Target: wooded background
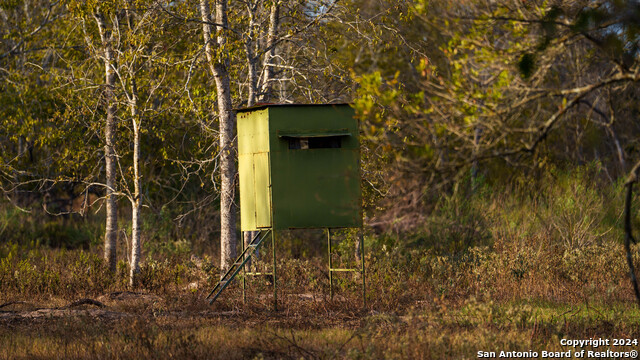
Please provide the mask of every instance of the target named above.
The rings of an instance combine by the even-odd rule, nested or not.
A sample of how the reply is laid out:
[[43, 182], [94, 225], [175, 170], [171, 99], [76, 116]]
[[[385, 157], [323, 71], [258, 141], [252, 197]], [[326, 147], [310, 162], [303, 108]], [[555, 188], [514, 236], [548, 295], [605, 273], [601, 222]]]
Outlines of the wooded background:
[[[534, 199], [541, 195], [567, 199], [558, 216], [577, 206], [596, 206], [606, 186], [622, 191], [623, 178], [639, 159], [640, 2], [619, 0], [531, 1], [347, 0], [53, 1], [1, 0], [0, 7], [0, 189], [2, 193], [0, 236], [5, 242], [34, 242], [55, 247], [103, 246], [105, 259], [114, 271], [118, 260], [127, 259], [132, 286], [142, 257], [183, 248], [197, 254], [220, 254], [220, 268], [233, 256], [238, 242], [235, 109], [260, 103], [353, 103], [363, 134], [363, 182], [366, 226], [376, 232], [417, 239], [447, 228], [451, 249], [483, 241], [485, 229], [471, 217], [458, 233], [440, 219], [459, 219], [461, 205], [487, 193], [513, 192]], [[583, 214], [574, 219], [557, 219], [548, 226], [570, 248], [583, 246], [600, 238], [591, 231], [605, 219]], [[569, 173], [572, 192], [553, 195], [547, 184], [560, 182]], [[612, 215], [609, 225], [620, 228], [621, 216]]]

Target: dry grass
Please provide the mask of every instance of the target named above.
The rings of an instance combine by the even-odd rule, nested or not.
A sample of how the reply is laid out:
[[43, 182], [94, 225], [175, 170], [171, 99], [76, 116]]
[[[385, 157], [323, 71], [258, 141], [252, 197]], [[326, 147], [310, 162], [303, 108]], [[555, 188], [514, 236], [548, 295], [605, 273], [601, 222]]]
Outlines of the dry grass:
[[562, 351], [559, 341], [561, 337], [575, 338], [630, 338], [640, 333], [640, 313], [632, 306], [581, 306], [569, 307], [561, 305], [481, 302], [471, 299], [458, 306], [437, 300], [424, 307], [407, 310], [404, 315], [371, 311], [346, 315], [343, 306], [327, 304], [324, 312], [309, 311], [302, 314], [273, 313], [268, 310], [258, 311], [254, 308], [236, 312], [222, 312], [214, 311], [153, 314], [146, 312], [135, 312], [119, 318], [96, 317], [89, 314], [4, 322], [0, 330], [0, 359], [43, 359], [47, 358], [84, 359], [115, 358], [127, 359], [150, 358], [233, 359], [255, 358], [316, 359], [349, 359], [372, 358], [406, 359], [475, 358], [478, 350], [493, 351], [507, 350]]
[[[408, 252], [402, 262], [399, 254], [368, 254], [368, 309], [362, 309], [357, 274], [344, 275], [338, 280], [336, 300], [329, 299], [321, 259], [311, 261], [287, 260], [280, 262], [280, 311], [272, 312], [269, 281], [252, 280], [247, 304], [243, 304], [239, 287], [235, 286], [211, 307], [203, 299], [211, 285], [207, 273], [184, 260], [172, 259], [154, 267], [154, 281], [135, 291], [126, 290], [120, 275], [108, 279], [101, 271], [89, 271], [84, 285], [78, 288], [73, 264], [99, 260], [81, 250], [65, 251], [64, 261], [52, 250], [24, 251], [22, 259], [4, 267], [3, 279], [23, 275], [8, 273], [8, 269], [25, 269], [27, 261], [37, 263], [31, 278], [46, 273], [57, 273], [57, 281], [29, 280], [41, 285], [21, 287], [14, 281], [2, 281], [1, 303], [16, 302], [0, 308], [0, 359], [64, 359], [136, 358], [242, 359], [246, 358], [325, 359], [395, 358], [400, 359], [476, 358], [476, 351], [520, 350], [560, 351], [559, 338], [626, 338], [640, 335], [640, 312], [634, 303], [628, 283], [620, 247], [616, 245], [596, 245], [559, 257], [552, 246], [536, 250], [522, 247], [515, 251], [511, 242], [498, 241], [493, 248], [479, 247], [458, 258]], [[79, 297], [97, 300], [69, 307]], [[200, 288], [194, 290], [186, 286], [194, 281]]]
[[[367, 237], [367, 309], [361, 308], [360, 275], [351, 273], [337, 275], [334, 300], [329, 298], [326, 258], [315, 257], [304, 260], [283, 257], [278, 264], [279, 284], [279, 312], [272, 311], [271, 282], [265, 278], [252, 279], [245, 305], [237, 283], [211, 307], [203, 300], [218, 278], [219, 271], [206, 256], [203, 267], [190, 261], [189, 253], [181, 250], [145, 260], [140, 288], [127, 289], [126, 264], [121, 262], [115, 275], [108, 272], [98, 254], [98, 248], [68, 250], [25, 244], [0, 244], [0, 359], [190, 358], [253, 359], [366, 359], [373, 358], [408, 359], [477, 358], [477, 351], [567, 351], [559, 343], [560, 338], [637, 338], [640, 333], [640, 313], [633, 297], [621, 241], [617, 191], [595, 188], [583, 179], [567, 181], [560, 179], [540, 194], [524, 195], [524, 191], [486, 193], [443, 201], [418, 233], [400, 236], [379, 235]], [[336, 267], [352, 249], [351, 243], [337, 244]]]

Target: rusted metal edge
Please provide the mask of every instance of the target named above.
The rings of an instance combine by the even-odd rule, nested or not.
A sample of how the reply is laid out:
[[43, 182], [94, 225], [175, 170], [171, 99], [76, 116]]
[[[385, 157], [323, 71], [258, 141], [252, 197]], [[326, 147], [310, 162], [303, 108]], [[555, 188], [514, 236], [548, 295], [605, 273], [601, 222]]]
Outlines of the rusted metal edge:
[[250, 107], [240, 108], [234, 108], [233, 110], [239, 113], [269, 108], [272, 107], [302, 107], [323, 106], [350, 106], [350, 103], [333, 103], [311, 104], [281, 104], [283, 103], [276, 104], [264, 103], [260, 103]]

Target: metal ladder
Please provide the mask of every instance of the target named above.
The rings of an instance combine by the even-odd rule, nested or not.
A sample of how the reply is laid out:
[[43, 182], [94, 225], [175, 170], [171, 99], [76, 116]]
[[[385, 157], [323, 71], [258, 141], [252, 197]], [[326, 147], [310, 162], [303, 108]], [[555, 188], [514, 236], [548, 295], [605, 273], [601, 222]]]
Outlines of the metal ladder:
[[251, 257], [259, 248], [272, 231], [270, 228], [266, 230], [260, 230], [257, 235], [253, 238], [251, 242], [244, 250], [229, 268], [218, 283], [205, 299], [209, 299], [213, 294], [213, 297], [209, 300], [209, 304], [212, 304], [229, 285], [244, 266], [251, 258]]

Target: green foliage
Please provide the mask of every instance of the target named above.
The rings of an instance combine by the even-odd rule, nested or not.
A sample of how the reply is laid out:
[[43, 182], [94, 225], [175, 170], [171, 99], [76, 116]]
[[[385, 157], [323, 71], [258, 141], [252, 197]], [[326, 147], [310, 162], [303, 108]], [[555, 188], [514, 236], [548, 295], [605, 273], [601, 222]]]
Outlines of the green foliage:
[[99, 244], [103, 229], [103, 225], [94, 221], [82, 221], [47, 215], [37, 211], [30, 213], [25, 213], [14, 207], [4, 204], [0, 209], [0, 224], [1, 222], [0, 234], [5, 241], [25, 246], [46, 246], [71, 249], [78, 248], [87, 248]]
[[169, 255], [173, 255], [182, 256], [187, 255], [191, 253], [191, 246], [189, 242], [185, 240], [178, 240], [172, 241], [165, 238], [161, 240], [157, 239], [150, 241], [144, 242], [144, 249], [146, 254], [151, 257], [161, 257]]
[[115, 283], [112, 275], [104, 264], [101, 258], [93, 254], [80, 250], [72, 250], [68, 252], [63, 249], [53, 252], [47, 249], [43, 249], [38, 245], [20, 245], [12, 243], [2, 245], [4, 255], [0, 264], [0, 279], [2, 279], [2, 290], [6, 296], [18, 296], [22, 297], [48, 295], [61, 296], [77, 296], [81, 294], [94, 293], [111, 288]]
[[188, 274], [188, 270], [182, 263], [174, 262], [167, 260], [161, 262], [150, 260], [141, 265], [139, 280], [141, 286], [152, 291], [157, 291], [161, 289], [165, 289], [169, 286], [174, 286], [182, 284], [184, 279]]
[[[352, 102], [364, 133], [361, 152], [366, 224], [372, 225], [365, 237], [368, 310], [359, 314], [361, 274], [335, 273], [335, 298], [329, 299], [325, 235], [311, 232], [284, 234], [278, 244], [282, 319], [264, 324], [273, 279], [267, 276], [248, 279], [250, 297], [241, 315], [199, 322], [202, 314], [241, 308], [238, 281], [212, 310], [201, 303], [203, 295], [219, 278], [216, 253], [218, 174], [216, 91], [203, 55], [198, 2], [73, 1], [2, 1], [0, 56], [0, 191], [11, 201], [0, 203], [0, 301], [35, 300], [59, 305], [81, 297], [126, 294], [129, 270], [123, 245], [115, 275], [107, 269], [99, 253], [104, 226], [102, 211], [104, 138], [103, 121], [105, 116], [103, 48], [94, 15], [102, 14], [114, 37], [115, 68], [119, 74], [115, 88], [121, 244], [129, 238], [128, 208], [133, 186], [132, 135], [129, 95], [136, 79], [141, 130], [144, 259], [141, 265], [139, 291], [157, 296], [150, 304], [118, 305], [109, 309], [144, 315], [144, 321], [115, 320], [113, 325], [92, 320], [47, 321], [48, 328], [21, 329], [20, 322], [0, 329], [0, 356], [30, 358], [54, 357], [87, 358], [211, 357], [416, 358], [470, 358], [476, 349], [505, 348], [559, 349], [558, 339], [637, 334], [639, 329], [621, 243], [622, 175], [638, 151], [637, 79], [598, 84], [608, 76], [638, 74], [638, 5], [623, 1], [554, 3], [466, 1], [337, 1], [334, 16], [320, 20], [307, 35], [302, 29], [314, 18], [302, 2], [282, 2], [281, 32], [287, 38], [278, 43], [276, 102]], [[217, 59], [228, 59], [234, 106], [246, 104], [249, 71], [246, 49], [254, 45], [261, 66], [268, 11], [259, 12], [253, 30], [245, 4], [230, 2], [228, 42], [216, 51]], [[354, 230], [334, 231], [334, 267], [357, 267]], [[261, 271], [270, 271], [270, 253], [252, 264]], [[94, 205], [77, 206], [82, 193]], [[640, 216], [634, 215], [633, 226], [640, 229]], [[252, 327], [241, 327], [246, 315]]]
[[602, 189], [594, 186], [593, 180], [594, 176], [588, 173], [594, 168], [576, 168], [571, 175], [559, 173], [559, 177], [552, 186], [545, 187], [546, 197], [543, 201], [546, 206], [541, 207], [538, 215], [543, 224], [549, 229], [564, 249], [569, 250], [582, 248], [597, 243], [606, 234], [611, 231], [616, 235], [622, 237], [619, 231], [614, 231], [615, 228], [620, 228], [619, 218], [615, 223], [605, 223], [604, 221], [610, 207], [621, 206], [618, 194], [623, 193], [619, 187], [606, 186]]
[[[360, 87], [356, 90], [354, 105], [368, 139], [367, 147], [386, 153], [386, 161], [379, 164], [388, 180], [378, 187], [387, 190], [379, 205], [376, 220], [389, 229], [402, 231], [423, 220], [423, 214], [430, 214], [436, 202], [455, 191], [456, 186], [466, 183], [468, 173], [495, 181], [513, 181], [504, 178], [515, 166], [526, 176], [538, 176], [548, 170], [547, 165], [567, 168], [567, 163], [580, 164], [598, 161], [613, 180], [623, 172], [623, 143], [635, 142], [637, 128], [635, 118], [620, 115], [638, 112], [632, 100], [637, 94], [636, 80], [631, 80], [620, 86], [600, 86], [598, 82], [608, 77], [606, 68], [628, 74], [619, 64], [626, 63], [631, 68], [638, 65], [624, 52], [637, 48], [637, 35], [627, 36], [636, 26], [624, 19], [637, 11], [636, 6], [625, 7], [613, 2], [601, 7], [584, 6], [574, 8], [566, 4], [529, 4], [516, 8], [500, 2], [488, 6], [484, 1], [473, 1], [462, 4], [415, 1], [411, 10], [416, 16], [398, 21], [405, 25], [419, 23], [426, 28], [422, 33], [429, 43], [415, 42], [401, 54], [411, 57], [412, 68], [394, 76], [389, 67], [375, 69], [353, 76]], [[411, 31], [398, 25], [394, 28], [408, 39], [414, 35]], [[618, 25], [621, 31], [610, 30]], [[421, 219], [399, 221], [403, 218]], [[617, 123], [606, 123], [615, 118]]]

